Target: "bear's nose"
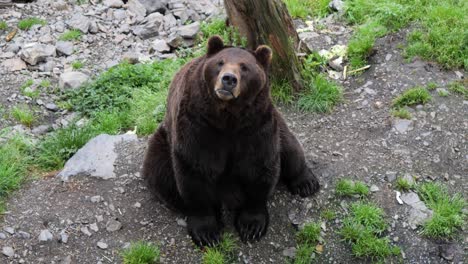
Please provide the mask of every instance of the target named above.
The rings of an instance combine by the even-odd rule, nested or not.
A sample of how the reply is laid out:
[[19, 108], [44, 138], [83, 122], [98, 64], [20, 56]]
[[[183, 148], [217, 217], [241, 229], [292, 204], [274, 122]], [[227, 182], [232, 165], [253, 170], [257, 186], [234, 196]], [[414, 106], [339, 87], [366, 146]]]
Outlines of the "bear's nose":
[[237, 77], [233, 74], [229, 73], [225, 73], [222, 77], [222, 83], [224, 87], [222, 88], [230, 90], [236, 87], [237, 83]]

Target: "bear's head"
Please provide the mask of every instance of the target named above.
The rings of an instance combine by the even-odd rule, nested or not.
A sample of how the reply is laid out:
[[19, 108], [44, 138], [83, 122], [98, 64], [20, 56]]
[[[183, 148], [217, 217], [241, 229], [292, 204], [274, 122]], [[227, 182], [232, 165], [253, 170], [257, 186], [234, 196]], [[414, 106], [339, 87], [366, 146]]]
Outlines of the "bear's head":
[[272, 51], [268, 46], [262, 45], [258, 47], [255, 51], [249, 51], [244, 49], [225, 46], [222, 39], [218, 36], [214, 36], [209, 39], [208, 43], [206, 59], [203, 71], [204, 77], [210, 91], [214, 96], [224, 101], [230, 101], [239, 98], [254, 98], [263, 89], [267, 89], [268, 78], [267, 74], [272, 58]]

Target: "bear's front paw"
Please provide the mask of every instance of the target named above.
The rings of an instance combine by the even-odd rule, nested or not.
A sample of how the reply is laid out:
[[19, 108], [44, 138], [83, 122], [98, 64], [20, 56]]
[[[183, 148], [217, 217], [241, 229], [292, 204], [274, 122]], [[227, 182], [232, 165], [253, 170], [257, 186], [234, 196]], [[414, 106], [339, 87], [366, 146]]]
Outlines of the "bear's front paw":
[[309, 175], [304, 179], [300, 180], [295, 183], [290, 185], [289, 188], [290, 192], [295, 195], [297, 194], [304, 198], [304, 197], [308, 197], [316, 193], [320, 189], [320, 185], [316, 176], [310, 170], [308, 171]]
[[265, 208], [263, 212], [241, 212], [236, 216], [235, 221], [235, 227], [239, 234], [242, 241], [245, 242], [251, 240], [258, 240], [266, 234], [267, 226], [268, 228], [269, 218], [268, 212]]
[[217, 220], [215, 216], [188, 216], [187, 226], [189, 234], [196, 245], [200, 247], [209, 246], [211, 247], [217, 245], [220, 241], [220, 237], [222, 226], [222, 224]]

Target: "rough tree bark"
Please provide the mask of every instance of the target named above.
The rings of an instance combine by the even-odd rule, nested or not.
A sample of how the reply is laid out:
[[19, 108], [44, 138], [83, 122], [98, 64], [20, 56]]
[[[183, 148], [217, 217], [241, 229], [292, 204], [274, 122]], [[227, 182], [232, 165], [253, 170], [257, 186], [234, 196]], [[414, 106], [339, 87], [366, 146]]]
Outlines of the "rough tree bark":
[[[282, 0], [224, 0], [225, 7], [228, 17], [230, 25], [236, 27], [239, 31], [240, 35], [247, 38], [248, 44], [248, 48], [255, 49], [258, 45], [265, 44], [270, 46], [273, 50], [273, 61], [272, 74], [274, 78], [289, 81], [296, 92], [302, 89], [301, 73], [302, 65], [296, 53], [299, 46], [299, 38], [294, 26], [292, 19], [288, 12], [286, 6]], [[306, 45], [301, 45], [301, 51], [308, 52]]]

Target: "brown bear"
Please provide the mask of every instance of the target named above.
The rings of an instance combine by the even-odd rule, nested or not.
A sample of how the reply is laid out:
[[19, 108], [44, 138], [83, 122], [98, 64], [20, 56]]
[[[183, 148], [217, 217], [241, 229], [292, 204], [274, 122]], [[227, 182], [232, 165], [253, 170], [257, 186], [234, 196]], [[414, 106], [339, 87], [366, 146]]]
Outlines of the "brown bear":
[[193, 60], [184, 66], [175, 76], [171, 84], [167, 101], [167, 112], [165, 118], [149, 141], [144, 161], [142, 174], [150, 188], [163, 203], [187, 216], [187, 227], [192, 239], [198, 246], [213, 245], [219, 242], [222, 226], [222, 205], [233, 212], [235, 227], [243, 241], [257, 240], [265, 234], [269, 221], [267, 201], [280, 179], [285, 183], [290, 191], [303, 197], [310, 196], [319, 190], [318, 180], [306, 163], [302, 147], [288, 128], [283, 118], [273, 105], [270, 94], [269, 75], [272, 53], [270, 48], [263, 45], [252, 51], [241, 48], [225, 46], [221, 38], [213, 35], [208, 41], [207, 54]]

